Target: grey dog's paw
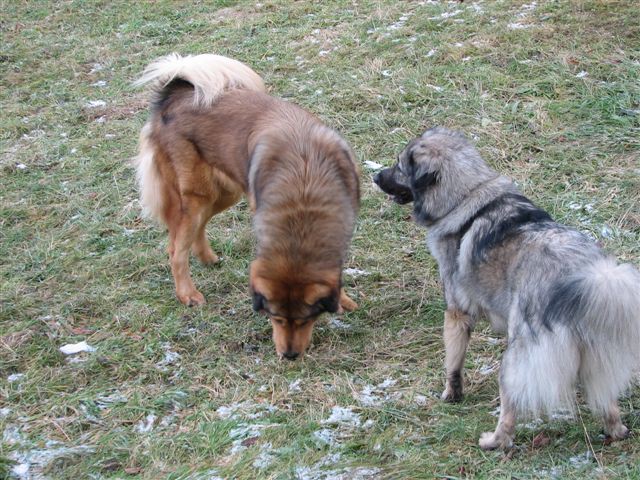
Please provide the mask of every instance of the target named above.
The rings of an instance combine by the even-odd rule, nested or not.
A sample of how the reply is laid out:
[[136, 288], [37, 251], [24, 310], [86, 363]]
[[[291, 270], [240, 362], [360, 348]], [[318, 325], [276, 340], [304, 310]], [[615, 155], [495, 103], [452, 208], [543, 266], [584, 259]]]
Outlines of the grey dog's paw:
[[481, 434], [479, 442], [479, 446], [484, 450], [505, 449], [505, 450], [511, 448], [513, 445], [513, 441], [511, 437], [507, 435], [501, 434], [494, 432], [485, 432]]
[[456, 390], [448, 386], [441, 395], [441, 399], [446, 402], [450, 403], [454, 403], [459, 402], [463, 399], [463, 393], [461, 389]]

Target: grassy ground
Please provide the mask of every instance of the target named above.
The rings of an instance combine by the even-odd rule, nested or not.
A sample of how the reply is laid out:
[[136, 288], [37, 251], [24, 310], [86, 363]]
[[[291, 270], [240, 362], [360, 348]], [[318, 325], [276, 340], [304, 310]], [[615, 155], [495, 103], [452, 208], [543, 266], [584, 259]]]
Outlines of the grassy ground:
[[[639, 438], [605, 446], [598, 421], [583, 409], [579, 419], [524, 423], [517, 429], [517, 448], [508, 454], [478, 450], [477, 437], [496, 423], [498, 360], [504, 343], [482, 326], [473, 338], [467, 362], [467, 396], [461, 404], [449, 405], [437, 400], [443, 386], [441, 326], [443, 307], [436, 266], [424, 247], [424, 232], [410, 222], [408, 210], [392, 204], [373, 188], [365, 160], [390, 165], [407, 140], [436, 123], [468, 132], [492, 166], [515, 178], [526, 194], [562, 221], [592, 234], [607, 250], [637, 265], [640, 259], [640, 83], [640, 31], [636, 1], [441, 2], [343, 1], [321, 2], [225, 2], [1, 1], [0, 219], [0, 429], [4, 431], [0, 455], [0, 472], [19, 472], [23, 478], [318, 479], [415, 478], [640, 478]], [[365, 271], [345, 276], [347, 288], [361, 309], [316, 327], [312, 349], [302, 362], [277, 361], [266, 320], [252, 313], [247, 289], [247, 270], [254, 244], [245, 202], [214, 219], [209, 230], [212, 243], [225, 262], [211, 270], [194, 263], [194, 280], [209, 301], [203, 308], [187, 309], [176, 302], [166, 254], [166, 233], [141, 218], [129, 158], [135, 154], [138, 131], [147, 117], [147, 94], [129, 86], [149, 61], [171, 51], [186, 53], [216, 52], [245, 61], [263, 76], [274, 94], [307, 107], [344, 134], [362, 162], [363, 206], [347, 267]], [[627, 425], [640, 430], [640, 392], [637, 387], [621, 403]], [[85, 340], [97, 350], [65, 358], [58, 347]]]

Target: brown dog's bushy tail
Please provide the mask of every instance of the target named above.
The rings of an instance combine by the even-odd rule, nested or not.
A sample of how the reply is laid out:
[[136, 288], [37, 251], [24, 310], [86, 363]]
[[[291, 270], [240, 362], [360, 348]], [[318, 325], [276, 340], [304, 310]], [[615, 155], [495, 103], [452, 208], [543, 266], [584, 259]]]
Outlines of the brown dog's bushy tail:
[[245, 64], [236, 60], [219, 55], [209, 54], [183, 56], [175, 53], [159, 58], [148, 66], [134, 85], [140, 86], [151, 82], [156, 90], [161, 91], [174, 80], [185, 80], [194, 86], [194, 101], [196, 105], [204, 107], [210, 106], [224, 91], [234, 89], [245, 89], [263, 92], [266, 90], [262, 78]]
[[[217, 55], [207, 54], [192, 56], [181, 56], [175, 53], [156, 60], [149, 65], [134, 85], [138, 86], [150, 83], [156, 95], [156, 101], [169, 95], [174, 81], [181, 80], [190, 83], [194, 90], [194, 108], [209, 108], [220, 95], [229, 90], [242, 89], [265, 92], [265, 86], [261, 77], [246, 65], [236, 60]], [[164, 179], [159, 169], [157, 156], [164, 154], [153, 139], [153, 117], [141, 130], [138, 155], [132, 160], [136, 170], [136, 177], [140, 192], [140, 199], [144, 214], [157, 220], [164, 221], [165, 203], [170, 201], [172, 188]]]

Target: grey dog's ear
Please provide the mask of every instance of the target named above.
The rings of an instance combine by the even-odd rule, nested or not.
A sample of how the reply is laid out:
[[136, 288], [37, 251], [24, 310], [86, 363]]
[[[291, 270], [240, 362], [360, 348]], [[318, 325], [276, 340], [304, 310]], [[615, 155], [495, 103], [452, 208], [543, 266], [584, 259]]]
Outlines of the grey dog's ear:
[[[422, 191], [438, 182], [439, 178], [439, 173], [430, 169], [432, 167], [431, 162], [425, 161], [420, 162], [415, 160], [415, 145], [409, 148], [407, 161], [408, 171], [412, 189], [416, 191]], [[425, 152], [420, 152], [424, 156]]]

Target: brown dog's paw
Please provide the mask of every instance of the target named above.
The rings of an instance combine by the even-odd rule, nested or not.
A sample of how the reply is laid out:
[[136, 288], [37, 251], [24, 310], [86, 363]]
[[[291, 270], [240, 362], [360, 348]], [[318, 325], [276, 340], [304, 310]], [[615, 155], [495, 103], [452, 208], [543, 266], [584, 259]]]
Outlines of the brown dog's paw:
[[186, 294], [177, 294], [178, 299], [185, 305], [190, 307], [199, 306], [205, 304], [205, 298], [199, 291], [195, 290]]
[[210, 248], [209, 251], [201, 252], [197, 254], [197, 255], [199, 259], [202, 264], [210, 266], [210, 265], [214, 265], [220, 262], [220, 259]]
[[340, 302], [338, 313], [343, 313], [343, 311], [353, 311], [358, 308], [358, 304], [350, 298], [347, 295], [344, 290], [341, 290], [340, 299], [339, 304]]

